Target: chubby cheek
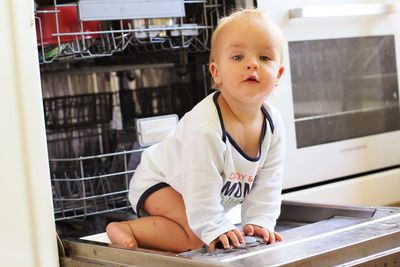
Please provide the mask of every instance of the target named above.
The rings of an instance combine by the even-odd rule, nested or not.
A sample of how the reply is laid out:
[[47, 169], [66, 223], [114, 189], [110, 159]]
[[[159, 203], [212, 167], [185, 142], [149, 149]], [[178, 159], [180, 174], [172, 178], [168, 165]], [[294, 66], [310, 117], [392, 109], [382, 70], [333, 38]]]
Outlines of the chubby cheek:
[[269, 70], [266, 72], [266, 76], [269, 77], [266, 79], [268, 83], [272, 85], [273, 87], [278, 82], [280, 75], [281, 77], [280, 69], [278, 68], [274, 68]]
[[276, 80], [274, 79], [275, 80], [270, 80], [268, 84], [265, 86], [267, 89], [268, 94], [272, 92], [275, 88], [277, 84]]
[[242, 80], [242, 77], [240, 73], [232, 69], [233, 70], [226, 70], [222, 72], [220, 72], [220, 83], [221, 87], [231, 88], [235, 88], [239, 86]]
[[223, 85], [222, 84], [222, 80], [221, 77], [219, 73], [215, 74], [217, 75], [213, 75], [214, 83], [219, 86]]
[[227, 70], [222, 69], [218, 72], [218, 76], [219, 80], [221, 83], [226, 82], [228, 81], [230, 77], [229, 72], [225, 71]]

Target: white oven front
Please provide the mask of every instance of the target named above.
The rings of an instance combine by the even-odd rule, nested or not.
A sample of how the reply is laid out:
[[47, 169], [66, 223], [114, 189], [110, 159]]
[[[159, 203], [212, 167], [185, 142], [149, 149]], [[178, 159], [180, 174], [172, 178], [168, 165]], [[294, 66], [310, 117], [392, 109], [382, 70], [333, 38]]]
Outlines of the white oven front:
[[284, 185], [285, 190], [400, 165], [400, 116], [399, 93], [400, 41], [400, 4], [395, 1], [314, 1], [300, 0], [284, 1], [258, 0], [258, 7], [267, 11], [270, 16], [281, 28], [286, 39], [285, 72], [271, 100], [281, 112], [285, 123], [287, 138], [287, 152]]

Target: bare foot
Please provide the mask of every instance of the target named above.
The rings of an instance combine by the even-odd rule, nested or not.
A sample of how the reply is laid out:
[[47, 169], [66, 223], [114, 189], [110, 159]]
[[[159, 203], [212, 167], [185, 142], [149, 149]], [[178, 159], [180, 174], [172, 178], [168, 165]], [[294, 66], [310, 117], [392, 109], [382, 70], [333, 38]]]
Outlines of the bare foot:
[[108, 236], [112, 243], [123, 247], [130, 248], [134, 248], [138, 246], [132, 230], [130, 227], [128, 222], [113, 222], [109, 224], [108, 224], [106, 228], [106, 231]]

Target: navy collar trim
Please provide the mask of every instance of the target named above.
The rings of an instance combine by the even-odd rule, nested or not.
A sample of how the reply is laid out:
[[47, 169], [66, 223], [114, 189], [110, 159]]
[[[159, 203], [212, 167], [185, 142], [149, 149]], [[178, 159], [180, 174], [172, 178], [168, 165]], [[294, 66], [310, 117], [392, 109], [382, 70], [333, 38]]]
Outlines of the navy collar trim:
[[222, 131], [222, 140], [225, 144], [226, 140], [226, 133], [224, 125], [222, 118], [222, 116], [220, 108], [217, 100], [220, 93], [220, 91], [218, 91], [214, 94], [213, 99], [214, 103], [216, 107], [219, 118], [220, 124]]
[[266, 124], [267, 120], [273, 134], [274, 131], [274, 127], [273, 122], [271, 117], [263, 105], [261, 108], [261, 112], [262, 111], [265, 119], [262, 126], [262, 131], [259, 144], [259, 152], [257, 156], [258, 157], [251, 157], [246, 154], [235, 141], [232, 137], [225, 129], [224, 123], [222, 117], [221, 109], [220, 108], [217, 100], [220, 93], [218, 90], [214, 95], [213, 98], [214, 103], [216, 107], [219, 118], [220, 123], [222, 132], [222, 140], [225, 144], [227, 136], [230, 142], [241, 155], [248, 160], [254, 162], [259, 160], [261, 155], [261, 152], [262, 144], [264, 140], [266, 133], [266, 128], [267, 128]]

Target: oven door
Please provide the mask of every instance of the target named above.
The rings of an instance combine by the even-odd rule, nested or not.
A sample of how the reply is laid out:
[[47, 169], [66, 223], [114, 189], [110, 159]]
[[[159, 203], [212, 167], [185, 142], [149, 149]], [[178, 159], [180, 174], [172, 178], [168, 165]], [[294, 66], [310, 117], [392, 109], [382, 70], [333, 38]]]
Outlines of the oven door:
[[285, 65], [285, 72], [276, 91], [270, 99], [282, 113], [287, 133], [287, 157], [284, 184], [284, 188], [292, 188], [394, 166], [400, 165], [400, 123], [398, 63], [400, 59], [400, 26], [400, 3], [361, 1], [308, 1], [304, 0], [280, 1], [265, 0], [258, 2], [259, 9], [264, 9], [281, 28], [287, 41]]

